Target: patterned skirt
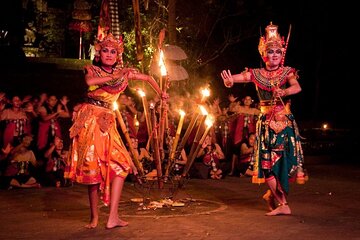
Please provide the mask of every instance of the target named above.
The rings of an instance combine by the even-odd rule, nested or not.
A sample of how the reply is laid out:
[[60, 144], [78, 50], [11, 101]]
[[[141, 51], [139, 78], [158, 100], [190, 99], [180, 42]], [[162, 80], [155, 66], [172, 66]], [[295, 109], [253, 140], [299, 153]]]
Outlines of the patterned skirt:
[[128, 175], [130, 168], [131, 158], [117, 130], [116, 126], [115, 115], [112, 110], [102, 107], [89, 104], [83, 104], [75, 115], [73, 121], [74, 122], [70, 130], [70, 136], [72, 139], [72, 143], [70, 147], [70, 162], [69, 167], [65, 172], [65, 177], [82, 184], [100, 184], [100, 189], [102, 193], [102, 199], [105, 205], [108, 205], [110, 201], [110, 183], [115, 176], [120, 176], [124, 178]]
[[281, 189], [288, 193], [289, 189], [289, 180], [301, 175], [303, 171], [303, 166], [304, 160], [299, 131], [293, 115], [282, 108], [278, 108], [279, 112], [275, 109], [260, 116], [257, 125], [257, 150], [255, 154], [255, 164], [259, 178], [263, 178], [263, 170], [270, 170], [278, 180], [281, 186]]

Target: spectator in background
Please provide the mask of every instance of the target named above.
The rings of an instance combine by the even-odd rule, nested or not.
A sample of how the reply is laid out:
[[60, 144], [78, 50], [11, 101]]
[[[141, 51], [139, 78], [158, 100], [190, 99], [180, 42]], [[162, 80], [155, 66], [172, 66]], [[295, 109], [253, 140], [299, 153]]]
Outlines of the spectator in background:
[[14, 96], [11, 100], [11, 107], [4, 109], [0, 114], [0, 121], [4, 121], [3, 137], [3, 146], [5, 147], [9, 144], [14, 146], [19, 144], [19, 137], [24, 134], [31, 134], [31, 123], [28, 118], [26, 112], [22, 107], [22, 101], [19, 96]]
[[50, 146], [46, 151], [44, 155], [45, 159], [46, 157], [45, 177], [44, 181], [45, 185], [50, 186], [54, 186], [58, 187], [65, 186], [64, 170], [67, 165], [68, 161], [68, 151], [64, 150], [63, 140], [59, 137], [55, 137], [54, 142], [50, 144]]
[[222, 170], [220, 165], [220, 161], [225, 159], [225, 156], [220, 146], [212, 140], [213, 138], [209, 135], [207, 135], [197, 155], [197, 157], [202, 159], [202, 163], [206, 166], [208, 170], [207, 173], [208, 176], [213, 179], [221, 179], [222, 177], [223, 170]]
[[38, 166], [34, 152], [30, 149], [31, 143], [33, 140], [33, 136], [25, 134], [20, 137], [20, 144], [16, 146], [10, 151], [6, 151], [8, 164], [5, 171], [4, 176], [6, 177], [9, 188], [15, 187], [20, 188], [38, 188], [42, 186], [38, 183], [34, 173], [34, 168]]
[[249, 137], [247, 139], [243, 139], [243, 140], [240, 146], [240, 151], [239, 164], [239, 168], [240, 176], [253, 176], [253, 171], [254, 153], [256, 140], [256, 136], [255, 133], [249, 133]]
[[257, 118], [260, 113], [259, 109], [252, 107], [253, 100], [252, 100], [251, 96], [245, 96], [242, 100], [243, 104], [239, 106], [236, 110], [236, 118], [233, 124], [232, 130], [232, 134], [233, 146], [234, 151], [232, 155], [232, 160], [231, 169], [229, 175], [233, 175], [234, 174], [236, 162], [238, 161], [240, 152], [239, 151], [241, 147], [240, 145], [243, 140], [249, 138], [249, 132], [255, 132], [256, 128], [256, 124]]
[[63, 97], [60, 101], [60, 104], [58, 104], [58, 98], [54, 95], [50, 95], [42, 106], [39, 107], [38, 112], [40, 118], [39, 121], [37, 141], [37, 147], [39, 152], [43, 152], [54, 140], [55, 136], [62, 138], [61, 127], [58, 121], [58, 118], [70, 118], [70, 113], [67, 107], [68, 99]]

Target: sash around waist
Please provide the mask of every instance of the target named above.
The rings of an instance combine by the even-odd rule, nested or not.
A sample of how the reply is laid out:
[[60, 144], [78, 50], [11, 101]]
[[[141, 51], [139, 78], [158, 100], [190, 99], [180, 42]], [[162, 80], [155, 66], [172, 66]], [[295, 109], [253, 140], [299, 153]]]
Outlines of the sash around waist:
[[92, 98], [87, 98], [87, 103], [97, 106], [103, 107], [108, 109], [112, 109], [112, 104], [110, 103], [99, 100], [96, 100]]
[[273, 114], [281, 113], [282, 114], [287, 114], [291, 112], [290, 109], [290, 105], [291, 104], [287, 103], [285, 105], [279, 100], [263, 100], [261, 101], [260, 102], [260, 110], [262, 114], [267, 114], [271, 112]]

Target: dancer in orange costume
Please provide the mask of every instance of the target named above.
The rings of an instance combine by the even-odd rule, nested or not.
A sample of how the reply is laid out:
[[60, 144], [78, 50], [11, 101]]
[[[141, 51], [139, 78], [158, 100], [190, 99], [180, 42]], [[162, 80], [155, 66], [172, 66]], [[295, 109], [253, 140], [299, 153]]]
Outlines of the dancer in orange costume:
[[83, 184], [88, 185], [88, 190], [91, 214], [90, 221], [86, 226], [88, 228], [94, 228], [98, 225], [99, 219], [99, 214], [98, 205], [99, 199], [98, 192], [100, 189], [102, 202], [106, 205], [110, 205], [110, 210], [109, 217], [106, 224], [107, 229], [118, 227], [128, 226], [127, 222], [119, 218], [118, 207], [125, 178], [131, 170], [137, 173], [130, 156], [124, 144], [121, 139], [116, 127], [115, 115], [113, 109], [113, 104], [128, 85], [128, 81], [133, 80], [140, 80], [149, 82], [156, 92], [160, 95], [161, 91], [153, 78], [147, 75], [140, 73], [135, 69], [122, 67], [122, 63], [123, 43], [121, 39], [117, 39], [110, 33], [103, 39], [95, 43], [96, 55], [93, 64], [85, 67], [85, 81], [89, 87], [88, 89], [86, 102], [74, 108], [73, 124], [70, 130], [70, 136], [72, 139], [71, 152], [70, 156], [71, 160], [70, 168], [64, 175], [76, 182]]

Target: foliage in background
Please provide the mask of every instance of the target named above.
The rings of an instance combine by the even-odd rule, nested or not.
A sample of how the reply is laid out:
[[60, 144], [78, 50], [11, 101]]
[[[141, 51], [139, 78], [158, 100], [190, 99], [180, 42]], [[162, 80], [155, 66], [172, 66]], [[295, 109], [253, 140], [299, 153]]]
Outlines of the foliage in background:
[[[219, 57], [233, 46], [253, 38], [258, 39], [259, 34], [258, 27], [262, 19], [258, 16], [269, 11], [261, 2], [254, 3], [246, 0], [240, 1], [204, 0], [192, 0], [191, 4], [187, 2], [177, 1], [176, 8], [176, 32], [176, 45], [182, 48], [188, 56], [186, 60], [179, 62], [189, 73], [189, 79], [171, 84], [177, 88], [185, 88], [184, 92], [192, 93], [199, 88], [211, 84], [219, 93], [219, 79], [214, 79], [214, 75], [218, 78]], [[142, 62], [136, 61], [136, 50], [134, 25], [134, 14], [131, 0], [119, 0], [119, 7], [120, 27], [125, 45], [124, 62], [139, 69], [143, 72], [148, 73], [152, 57], [157, 53], [158, 35], [161, 29], [168, 29], [167, 23], [169, 15], [167, 5], [169, 0], [150, 1], [148, 10], [144, 8], [144, 2], [140, 1], [141, 28], [144, 57]], [[53, 13], [47, 17], [45, 25], [46, 30], [44, 43], [51, 52], [58, 52], [65, 56], [77, 56], [77, 49], [79, 36], [77, 32], [71, 31], [64, 33], [64, 28], [61, 24], [67, 25], [71, 20], [71, 11], [69, 8], [66, 16]], [[92, 0], [91, 5], [93, 31], [83, 35], [83, 52], [87, 53], [88, 47], [92, 44], [97, 33], [97, 27], [99, 19], [101, 0]], [[164, 44], [168, 44], [168, 34], [166, 33]], [[258, 56], [255, 47], [253, 55]], [[65, 46], [59, 43], [63, 42]]]
[[40, 49], [42, 49], [46, 57], [58, 57], [63, 56], [64, 52], [65, 36], [65, 29], [63, 26], [66, 24], [64, 12], [57, 9], [49, 9], [47, 13], [43, 15], [42, 22], [43, 20], [43, 26], [42, 30], [43, 32], [43, 37], [39, 45]]

